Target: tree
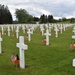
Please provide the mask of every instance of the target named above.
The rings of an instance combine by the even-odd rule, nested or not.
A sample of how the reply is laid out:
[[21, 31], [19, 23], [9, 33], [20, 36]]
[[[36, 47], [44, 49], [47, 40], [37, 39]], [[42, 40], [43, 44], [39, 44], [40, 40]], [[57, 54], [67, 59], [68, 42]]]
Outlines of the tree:
[[16, 9], [16, 13], [15, 11], [16, 17], [19, 23], [27, 23], [29, 18], [31, 17], [25, 9]]
[[41, 14], [40, 21], [42, 23], [53, 23], [54, 20], [52, 15], [48, 15], [48, 16], [43, 14], [42, 16]]
[[74, 23], [75, 21], [74, 17], [73, 19], [72, 17], [70, 20], [70, 23]]
[[0, 24], [9, 24], [13, 22], [11, 13], [10, 12], [7, 6], [5, 6], [0, 4]]
[[47, 15], [43, 15], [45, 14], [41, 15], [40, 19], [40, 23], [47, 23]]
[[38, 17], [34, 17], [34, 21], [36, 22], [40, 20], [39, 19]]
[[53, 16], [52, 15], [48, 15], [48, 22], [51, 23], [53, 22]]
[[27, 23], [33, 23], [33, 17], [34, 16], [30, 15], [29, 16]]

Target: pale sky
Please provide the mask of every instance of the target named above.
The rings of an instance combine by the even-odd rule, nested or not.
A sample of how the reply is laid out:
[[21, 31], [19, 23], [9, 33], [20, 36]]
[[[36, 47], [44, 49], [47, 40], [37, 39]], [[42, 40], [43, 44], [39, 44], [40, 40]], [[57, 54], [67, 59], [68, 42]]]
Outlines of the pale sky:
[[60, 18], [64, 17], [69, 18], [74, 17], [75, 19], [75, 0], [0, 0], [0, 4], [5, 5], [7, 5], [12, 15], [14, 20], [16, 19], [15, 16], [15, 9], [20, 9], [21, 8], [26, 10], [30, 15], [35, 16], [37, 16], [35, 17], [39, 16], [43, 14], [48, 15], [53, 15], [54, 18]]

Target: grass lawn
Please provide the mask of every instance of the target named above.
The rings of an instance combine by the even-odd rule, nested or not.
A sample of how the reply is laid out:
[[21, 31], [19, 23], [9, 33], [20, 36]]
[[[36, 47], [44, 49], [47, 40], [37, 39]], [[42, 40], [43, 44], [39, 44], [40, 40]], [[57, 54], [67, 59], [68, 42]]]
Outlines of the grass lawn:
[[[4, 53], [0, 54], [0, 75], [75, 75], [75, 69], [72, 65], [72, 61], [75, 57], [75, 51], [72, 51], [70, 48], [70, 44], [71, 40], [73, 42], [75, 41], [71, 39], [72, 33], [72, 28], [68, 28], [65, 32], [63, 31], [62, 35], [59, 31], [59, 37], [57, 38], [56, 39], [54, 35], [55, 35], [54, 31], [52, 31], [52, 36], [50, 38], [50, 44], [51, 45], [47, 46], [41, 41], [46, 37], [44, 35], [43, 37], [40, 33], [39, 28], [37, 28], [34, 32], [34, 34], [32, 34], [31, 39], [32, 39], [29, 43], [26, 37], [25, 40], [25, 44], [29, 45], [28, 46], [28, 50], [25, 51], [25, 61], [26, 67], [25, 69], [21, 69], [17, 67], [16, 68], [12, 62], [11, 62], [10, 58], [12, 54], [12, 53], [19, 54], [19, 50], [16, 46], [16, 43], [18, 43], [18, 39], [16, 39], [16, 38], [12, 36], [14, 32], [11, 31], [11, 36], [3, 35], [2, 36], [3, 39], [2, 44], [2, 48], [3, 52]], [[23, 34], [22, 31], [22, 29], [19, 33], [19, 35], [25, 35], [27, 34]]]

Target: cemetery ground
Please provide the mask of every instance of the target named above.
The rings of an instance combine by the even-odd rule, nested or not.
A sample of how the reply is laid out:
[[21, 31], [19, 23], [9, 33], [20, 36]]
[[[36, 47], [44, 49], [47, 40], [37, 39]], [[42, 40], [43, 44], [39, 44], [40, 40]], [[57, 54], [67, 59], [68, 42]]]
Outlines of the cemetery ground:
[[[70, 42], [72, 41], [74, 42], [74, 40], [72, 40], [71, 36], [72, 36], [72, 28], [68, 28], [64, 33], [64, 30], [62, 34], [61, 35], [59, 31], [59, 37], [57, 38], [56, 39], [55, 34], [53, 30], [52, 33], [50, 34], [52, 34], [49, 38], [50, 44], [51, 45], [47, 46], [41, 41], [45, 38], [45, 36], [41, 36], [39, 29], [38, 27], [34, 32], [35, 33], [31, 35], [31, 39], [32, 38], [30, 42], [26, 39], [28, 38], [25, 38], [25, 44], [28, 45], [28, 50], [24, 51], [25, 53], [25, 63], [26, 67], [25, 69], [21, 69], [21, 68], [15, 66], [12, 62], [10, 58], [12, 54], [12, 53], [19, 54], [19, 50], [16, 46], [16, 42], [17, 43], [20, 41], [17, 38], [13, 37], [13, 33], [11, 30], [11, 36], [3, 35], [2, 36], [3, 41], [2, 42], [2, 54], [0, 54], [0, 75], [75, 75], [75, 67], [72, 66], [72, 61], [75, 57], [75, 51], [71, 50], [70, 47]], [[22, 31], [18, 32], [21, 33], [18, 35], [26, 35], [22, 33]]]

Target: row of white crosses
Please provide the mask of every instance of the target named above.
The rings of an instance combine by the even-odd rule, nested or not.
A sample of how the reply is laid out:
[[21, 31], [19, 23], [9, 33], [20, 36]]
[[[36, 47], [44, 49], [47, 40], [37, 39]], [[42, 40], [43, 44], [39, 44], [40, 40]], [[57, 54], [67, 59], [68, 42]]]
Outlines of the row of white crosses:
[[58, 35], [59, 29], [61, 34], [62, 34], [62, 30], [64, 30], [64, 32], [69, 25], [65, 24], [55, 24], [54, 27], [55, 35], [56, 33], [55, 37], [58, 37]]
[[[74, 34], [72, 35], [72, 39], [75, 39], [75, 30], [75, 25], [72, 24], [71, 26], [73, 26], [73, 31], [72, 31]], [[75, 67], [75, 57], [72, 61], [72, 66]]]
[[62, 24], [58, 24], [57, 26], [60, 31], [61, 35], [62, 34], [63, 26]]
[[[74, 25], [72, 33], [73, 31], [74, 35], [72, 35], [72, 39], [75, 39], [75, 27]], [[75, 57], [72, 62], [72, 66], [75, 67]]]
[[75, 27], [74, 25], [72, 33], [73, 31], [74, 34], [72, 35], [72, 39], [75, 39]]
[[[7, 25], [8, 32], [8, 36], [10, 36], [10, 27], [12, 30], [13, 32], [13, 29], [16, 29], [16, 38], [20, 37], [19, 36], [19, 28], [21, 25], [17, 24], [18, 25]], [[25, 27], [27, 27], [27, 30], [30, 26], [32, 28], [30, 28], [32, 32], [33, 35], [33, 32], [36, 27], [34, 27], [38, 25], [34, 25], [30, 24], [31, 25], [26, 24], [28, 25], [22, 24], [22, 26], [23, 33], [25, 33]], [[60, 24], [62, 25], [58, 24], [58, 27], [61, 31], [62, 34], [62, 30], [64, 27], [64, 32], [67, 25], [64, 25]], [[42, 33], [43, 36], [44, 34], [44, 25], [42, 23], [40, 26], [40, 29]], [[49, 29], [50, 34], [51, 32], [52, 26], [54, 26], [54, 24], [49, 24], [49, 27], [47, 24], [45, 25], [47, 29], [48, 26]], [[4, 33], [4, 26], [2, 26], [2, 36]], [[58, 29], [56, 27], [55, 29], [56, 33], [56, 37], [57, 37], [57, 33]], [[57, 26], [56, 24], [55, 26]]]
[[[40, 31], [43, 37], [44, 34], [46, 37], [46, 45], [49, 45], [49, 36], [51, 36], [51, 34], [49, 32], [49, 27], [48, 26], [50, 25], [46, 24], [41, 24], [40, 27]], [[46, 29], [46, 33], [44, 33], [44, 29], [45, 31], [44, 27], [44, 25]]]
[[73, 32], [75, 35], [75, 27], [74, 25], [72, 33]]
[[[46, 35], [46, 45], [49, 45], [49, 36], [51, 36], [51, 33], [48, 32], [51, 32], [52, 26], [47, 24], [45, 26], [46, 27], [46, 32], [45, 35]], [[55, 37], [58, 37], [58, 31], [59, 31], [59, 29], [60, 29], [61, 33], [62, 33], [62, 29], [63, 29], [62, 24], [60, 25], [60, 28], [58, 28], [58, 26], [57, 25], [54, 25], [54, 31], [55, 31], [55, 33], [56, 34]], [[42, 34], [44, 29], [43, 29], [43, 25], [42, 26], [40, 26], [40, 29], [42, 31]], [[64, 30], [65, 30], [65, 26], [64, 26]], [[50, 29], [49, 29], [50, 28]], [[49, 31], [50, 30], [50, 31]], [[42, 35], [43, 35], [43, 34]]]
[[[7, 27], [8, 35], [9, 37], [10, 35], [10, 29], [11, 27], [13, 31], [13, 27], [15, 29], [16, 34], [16, 38], [20, 37], [19, 36], [19, 31], [20, 25], [15, 25], [13, 26], [13, 24], [10, 28], [10, 25], [7, 25], [9, 26], [5, 26]], [[27, 26], [28, 32], [27, 31], [28, 35], [28, 41], [32, 40], [31, 39], [31, 34], [33, 34], [34, 29], [38, 26], [34, 25], [36, 26], [32, 25], [34, 26], [29, 25], [29, 26]], [[22, 25], [22, 28], [24, 34], [25, 32], [25, 26]], [[2, 25], [2, 34], [4, 34], [4, 27]], [[31, 28], [29, 28], [30, 26], [31, 26]]]

